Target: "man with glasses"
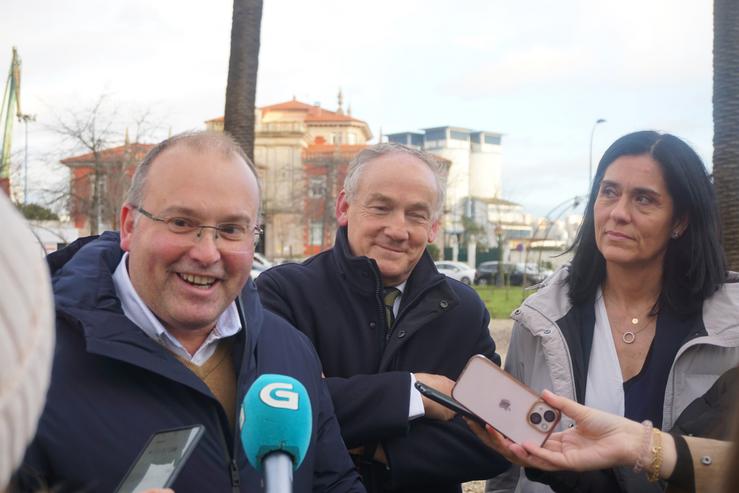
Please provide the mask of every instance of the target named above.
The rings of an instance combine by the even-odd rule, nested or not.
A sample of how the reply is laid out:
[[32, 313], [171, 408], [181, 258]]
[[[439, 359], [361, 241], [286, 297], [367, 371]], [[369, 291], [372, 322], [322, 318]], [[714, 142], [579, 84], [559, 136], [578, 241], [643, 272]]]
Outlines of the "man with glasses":
[[321, 378], [320, 363], [309, 341], [285, 321], [262, 309], [249, 275], [259, 228], [259, 187], [253, 166], [230, 136], [213, 133], [193, 133], [172, 137], [153, 148], [137, 168], [120, 216], [121, 232], [106, 232], [98, 238], [85, 238], [50, 256], [57, 313], [57, 348], [47, 405], [18, 480], [22, 490], [33, 490], [35, 478], [47, 489], [112, 492], [152, 432], [196, 424], [205, 425], [205, 433], [173, 486], [177, 493], [215, 491], [261, 491], [263, 477], [247, 463], [240, 440], [239, 407], [248, 388], [261, 373], [292, 375], [304, 384], [311, 399], [313, 424], [310, 450], [294, 477], [295, 491], [364, 491], [340, 437], [329, 395]]
[[353, 455], [369, 492], [458, 492], [462, 481], [491, 477], [508, 468], [508, 463], [485, 448], [459, 417], [454, 417], [451, 411], [420, 395], [413, 385], [416, 380], [447, 393], [471, 355], [481, 353], [500, 363], [488, 330], [489, 314], [474, 290], [439, 273], [425, 248], [437, 235], [444, 202], [445, 177], [435, 160], [426, 153], [396, 144], [378, 144], [361, 151], [348, 166], [344, 187], [337, 199], [336, 216], [339, 226], [334, 247], [299, 264], [279, 265], [260, 274], [257, 283], [264, 306], [283, 316], [312, 339], [321, 359], [345, 442]]

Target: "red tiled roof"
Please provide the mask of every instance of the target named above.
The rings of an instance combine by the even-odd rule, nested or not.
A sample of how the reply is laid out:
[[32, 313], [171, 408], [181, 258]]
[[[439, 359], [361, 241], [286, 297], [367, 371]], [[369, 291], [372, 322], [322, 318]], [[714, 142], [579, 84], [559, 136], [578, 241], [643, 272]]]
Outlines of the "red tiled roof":
[[[135, 159], [141, 159], [155, 144], [132, 143], [102, 150], [98, 154], [98, 158], [100, 162], [119, 162], [124, 158], [126, 153]], [[68, 165], [91, 163], [95, 160], [94, 153], [88, 153], [63, 159], [60, 163]]]
[[260, 109], [263, 111], [289, 111], [291, 110], [296, 111], [305, 110], [309, 110], [316, 107], [316, 106], [301, 102], [294, 99], [289, 101], [261, 107]]
[[353, 156], [368, 146], [363, 144], [352, 145], [316, 144], [310, 144], [303, 152], [304, 156], [307, 157], [318, 155], [323, 155], [339, 153], [341, 154]]
[[[289, 101], [261, 107], [263, 115], [273, 111], [293, 111], [306, 113], [303, 121], [310, 122], [355, 122], [365, 124], [365, 122], [346, 114], [342, 114], [319, 107], [321, 106], [312, 105], [295, 100]], [[220, 116], [206, 121], [206, 123], [223, 123], [224, 117]]]

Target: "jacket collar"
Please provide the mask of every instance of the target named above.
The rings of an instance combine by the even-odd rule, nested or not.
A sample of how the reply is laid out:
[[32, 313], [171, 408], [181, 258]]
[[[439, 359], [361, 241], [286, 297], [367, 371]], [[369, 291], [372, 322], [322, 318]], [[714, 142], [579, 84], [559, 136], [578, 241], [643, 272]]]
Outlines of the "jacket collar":
[[[124, 361], [176, 380], [185, 382], [201, 390], [206, 390], [203, 383], [172, 357], [166, 349], [148, 336], [124, 315], [113, 284], [112, 275], [124, 254], [119, 245], [120, 241], [119, 234], [115, 232], [107, 232], [96, 239], [85, 239], [81, 245], [75, 245], [71, 252], [60, 251], [52, 261], [57, 265], [52, 279], [58, 316], [82, 332], [88, 352]], [[245, 345], [237, 344], [245, 349], [242, 364], [246, 363], [252, 353], [260, 332], [264, 314], [253, 282], [249, 280], [236, 301], [242, 323], [246, 323], [247, 331], [240, 331], [237, 337], [239, 341], [245, 340]]]
[[[540, 289], [522, 303], [521, 307], [513, 312], [512, 319], [519, 320], [536, 336], [567, 315], [572, 308], [568, 295], [569, 263], [559, 269], [548, 279], [542, 284]], [[697, 335], [718, 336], [731, 328], [736, 327], [739, 313], [739, 276], [730, 271], [726, 281], [720, 289], [704, 302], [702, 312], [702, 320], [705, 332]]]
[[[368, 295], [382, 292], [383, 285], [380, 271], [375, 260], [365, 256], [356, 256], [351, 253], [346, 227], [340, 227], [337, 231], [334, 245], [332, 251], [340, 276], [355, 290], [363, 294]], [[445, 276], [439, 273], [433, 261], [427, 251], [425, 250], [408, 279], [402, 298], [401, 307], [414, 299], [430, 286], [441, 283], [445, 280]], [[451, 298], [457, 298], [449, 288], [445, 286]]]

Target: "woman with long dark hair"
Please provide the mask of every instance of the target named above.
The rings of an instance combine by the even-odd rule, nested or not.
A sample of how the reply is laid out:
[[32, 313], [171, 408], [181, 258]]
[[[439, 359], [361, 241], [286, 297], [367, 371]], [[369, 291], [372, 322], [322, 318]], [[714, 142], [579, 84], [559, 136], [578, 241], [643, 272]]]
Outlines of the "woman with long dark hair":
[[[517, 378], [539, 391], [547, 389], [587, 405], [665, 430], [677, 428], [687, 434], [723, 438], [728, 427], [714, 425], [728, 422], [721, 404], [726, 395], [713, 395], [717, 402], [706, 409], [711, 419], [696, 415], [697, 405], [689, 406], [706, 393], [720, 375], [739, 364], [739, 286], [728, 272], [720, 241], [718, 213], [711, 179], [699, 157], [686, 143], [672, 135], [643, 130], [621, 137], [608, 148], [599, 164], [581, 228], [572, 247], [573, 261], [557, 272], [512, 315], [516, 322], [504, 367]], [[530, 469], [510, 472], [519, 481], [519, 491], [582, 491], [658, 491], [662, 488], [625, 468], [582, 473], [547, 473]], [[564, 416], [560, 427], [574, 426], [574, 421]], [[488, 487], [490, 491], [503, 486], [497, 478]], [[500, 451], [515, 461], [505, 449]]]

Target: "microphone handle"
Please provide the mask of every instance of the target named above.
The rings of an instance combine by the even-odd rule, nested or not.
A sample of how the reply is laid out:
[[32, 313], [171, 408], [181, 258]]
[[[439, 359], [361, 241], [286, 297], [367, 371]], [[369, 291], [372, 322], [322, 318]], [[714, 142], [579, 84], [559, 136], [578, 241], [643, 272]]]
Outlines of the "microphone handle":
[[270, 453], [263, 458], [263, 466], [265, 481], [265, 493], [292, 493], [293, 465], [292, 457], [288, 454], [280, 451]]

